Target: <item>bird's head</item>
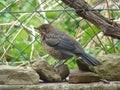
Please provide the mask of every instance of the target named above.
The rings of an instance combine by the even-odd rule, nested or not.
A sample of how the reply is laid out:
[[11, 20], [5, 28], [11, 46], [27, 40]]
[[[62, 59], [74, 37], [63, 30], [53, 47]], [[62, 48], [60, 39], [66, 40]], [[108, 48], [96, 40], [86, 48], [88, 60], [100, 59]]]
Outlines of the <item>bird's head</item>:
[[35, 29], [38, 29], [41, 35], [44, 35], [48, 33], [54, 29], [54, 27], [49, 24], [42, 24], [42, 25], [36, 28], [35, 26]]

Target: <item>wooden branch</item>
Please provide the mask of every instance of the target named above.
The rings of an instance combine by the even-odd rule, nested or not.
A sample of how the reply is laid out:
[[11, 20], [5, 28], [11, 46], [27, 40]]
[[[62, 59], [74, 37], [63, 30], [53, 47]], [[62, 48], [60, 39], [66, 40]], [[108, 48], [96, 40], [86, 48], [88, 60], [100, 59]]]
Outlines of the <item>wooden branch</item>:
[[92, 8], [88, 3], [83, 0], [62, 0], [62, 2], [63, 2], [67, 5], [75, 9], [77, 14], [85, 19], [89, 21], [98, 27], [99, 27], [102, 32], [106, 35], [116, 38], [120, 39], [120, 25], [118, 23], [111, 21], [103, 16], [101, 15], [97, 12], [93, 10], [91, 10]]

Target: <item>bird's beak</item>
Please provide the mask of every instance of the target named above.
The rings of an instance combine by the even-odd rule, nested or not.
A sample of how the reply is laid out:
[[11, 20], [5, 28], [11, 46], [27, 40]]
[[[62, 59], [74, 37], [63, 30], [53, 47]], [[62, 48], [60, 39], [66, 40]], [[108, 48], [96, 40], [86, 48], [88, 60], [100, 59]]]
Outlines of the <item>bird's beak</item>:
[[39, 29], [39, 27], [34, 27], [34, 29]]

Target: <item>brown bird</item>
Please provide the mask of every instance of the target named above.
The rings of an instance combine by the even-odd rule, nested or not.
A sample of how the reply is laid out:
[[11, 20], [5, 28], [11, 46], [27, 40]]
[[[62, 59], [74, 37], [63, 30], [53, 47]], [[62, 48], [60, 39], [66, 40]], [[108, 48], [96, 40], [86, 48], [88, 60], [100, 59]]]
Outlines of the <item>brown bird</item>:
[[66, 34], [66, 33], [55, 28], [49, 24], [44, 24], [39, 27], [34, 29], [38, 29], [41, 35], [42, 40], [42, 44], [48, 54], [49, 54], [53, 57], [59, 60], [67, 60], [74, 56], [78, 56], [78, 57], [80, 56], [83, 60], [84, 61], [88, 64], [92, 65], [94, 66], [102, 64], [97, 60], [91, 56], [85, 53], [85, 52], [78, 42], [73, 38]]

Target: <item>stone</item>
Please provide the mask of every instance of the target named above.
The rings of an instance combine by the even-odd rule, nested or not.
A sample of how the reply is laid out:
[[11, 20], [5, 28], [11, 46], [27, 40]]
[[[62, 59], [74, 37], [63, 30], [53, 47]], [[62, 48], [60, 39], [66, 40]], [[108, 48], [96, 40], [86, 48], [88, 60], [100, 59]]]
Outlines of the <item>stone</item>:
[[66, 79], [68, 76], [70, 72], [68, 65], [64, 64], [62, 65], [61, 65], [55, 68], [56, 72], [60, 75], [62, 80]]
[[94, 68], [90, 65], [89, 65], [82, 60], [83, 59], [79, 59], [77, 60], [76, 61], [77, 65], [80, 71], [89, 72], [93, 72], [94, 70], [93, 71]]
[[72, 70], [69, 76], [69, 81], [67, 82], [72, 83], [85, 83], [98, 82], [100, 81], [100, 79], [99, 75], [96, 74], [92, 72], [85, 72], [77, 70]]
[[33, 69], [20, 67], [16, 67], [4, 65], [0, 65], [0, 84], [14, 84], [18, 85], [18, 84], [22, 85], [27, 84], [38, 84], [39, 82], [39, 76]]
[[60, 82], [61, 81], [61, 77], [55, 70], [52, 66], [48, 64], [49, 63], [44, 60], [38, 60], [32, 64], [32, 68], [39, 74], [41, 80], [43, 80], [45, 82]]
[[112, 81], [120, 81], [120, 54], [116, 54], [118, 53], [114, 54], [111, 54], [100, 56], [99, 55], [98, 59], [102, 64], [102, 65], [94, 67], [94, 72], [98, 74], [98, 75], [104, 79]]
[[42, 83], [35, 85], [0, 85], [0, 90], [120, 90], [120, 82], [119, 82], [113, 81], [115, 82], [110, 82], [110, 84], [105, 84], [101, 82], [91, 83], [84, 83], [74, 84], [70, 84], [66, 82], [60, 83]]

